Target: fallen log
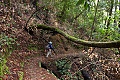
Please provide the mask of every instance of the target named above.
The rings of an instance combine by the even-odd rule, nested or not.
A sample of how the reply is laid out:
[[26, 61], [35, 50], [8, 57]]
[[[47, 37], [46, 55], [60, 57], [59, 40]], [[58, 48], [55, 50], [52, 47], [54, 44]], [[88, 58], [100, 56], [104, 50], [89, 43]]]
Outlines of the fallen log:
[[74, 37], [69, 35], [70, 34], [67, 34], [61, 30], [57, 28], [52, 27], [44, 25], [38, 24], [37, 27], [37, 29], [50, 30], [56, 33], [58, 33], [65, 37], [67, 39], [78, 44], [84, 45], [85, 46], [92, 47], [105, 48], [119, 48], [120, 46], [120, 40], [116, 41], [102, 42], [91, 41], [87, 41], [80, 39]]

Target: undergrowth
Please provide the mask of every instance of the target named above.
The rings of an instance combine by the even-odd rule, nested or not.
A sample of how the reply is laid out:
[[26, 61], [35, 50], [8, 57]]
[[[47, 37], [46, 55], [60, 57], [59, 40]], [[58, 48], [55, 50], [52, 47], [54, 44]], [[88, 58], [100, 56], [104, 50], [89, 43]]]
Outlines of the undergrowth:
[[7, 62], [7, 60], [10, 55], [15, 48], [14, 47], [15, 42], [15, 38], [11, 38], [7, 36], [4, 34], [0, 34], [0, 78], [1, 76], [0, 80], [2, 80], [2, 76], [3, 78], [5, 74], [9, 74], [10, 73], [9, 69], [6, 64]]

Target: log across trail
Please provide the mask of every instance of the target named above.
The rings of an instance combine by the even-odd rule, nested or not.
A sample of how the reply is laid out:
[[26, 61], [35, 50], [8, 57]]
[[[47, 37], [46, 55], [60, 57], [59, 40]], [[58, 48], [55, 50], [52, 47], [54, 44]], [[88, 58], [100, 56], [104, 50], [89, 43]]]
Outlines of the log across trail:
[[40, 57], [36, 57], [28, 59], [27, 59], [24, 66], [24, 79], [22, 80], [58, 80], [55, 76], [48, 72], [46, 69], [39, 67], [39, 61]]
[[24, 69], [24, 79], [22, 80], [58, 80], [54, 75], [50, 73], [45, 69], [40, 67], [39, 65], [40, 61], [42, 63], [48, 64], [47, 63], [61, 59], [68, 58], [73, 58], [78, 57], [82, 56], [80, 57], [84, 56], [81, 54], [76, 53], [72, 54], [62, 54], [54, 55], [51, 57], [46, 58], [45, 56], [39, 56], [33, 57], [29, 59], [27, 59], [25, 60]]

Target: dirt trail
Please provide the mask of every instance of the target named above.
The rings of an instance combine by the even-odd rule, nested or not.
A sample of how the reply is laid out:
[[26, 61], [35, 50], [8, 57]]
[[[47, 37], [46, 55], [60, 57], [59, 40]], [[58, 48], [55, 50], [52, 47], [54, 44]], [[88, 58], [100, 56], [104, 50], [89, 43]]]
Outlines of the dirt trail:
[[26, 59], [24, 67], [24, 79], [22, 80], [59, 80], [45, 69], [43, 68], [41, 68], [39, 67], [39, 63], [41, 62], [46, 63], [50, 61], [53, 61], [57, 59], [63, 58], [67, 56], [69, 57], [70, 56], [76, 56], [80, 55], [81, 57], [81, 54], [75, 53], [73, 54], [65, 54], [53, 55], [51, 58], [50, 55], [47, 59], [45, 56], [39, 56], [33, 57], [29, 59]]
[[24, 79], [22, 80], [58, 80], [56, 77], [51, 74], [45, 69], [39, 67], [39, 58], [41, 57], [33, 57], [35, 58], [27, 59], [24, 66], [24, 73], [25, 71], [24, 75]]

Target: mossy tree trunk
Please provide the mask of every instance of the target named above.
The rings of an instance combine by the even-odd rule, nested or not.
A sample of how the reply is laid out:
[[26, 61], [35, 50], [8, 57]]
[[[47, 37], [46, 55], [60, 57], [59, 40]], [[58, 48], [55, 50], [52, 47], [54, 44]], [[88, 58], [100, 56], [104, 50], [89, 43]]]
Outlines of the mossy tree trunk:
[[87, 41], [80, 39], [74, 37], [69, 35], [70, 34], [67, 34], [61, 30], [57, 28], [52, 27], [44, 25], [42, 25], [38, 24], [37, 26], [37, 30], [38, 29], [51, 30], [52, 31], [60, 34], [66, 38], [67, 39], [78, 44], [84, 45], [85, 46], [92, 47], [105, 48], [119, 48], [120, 46], [120, 40], [118, 41], [102, 42], [88, 41]]

